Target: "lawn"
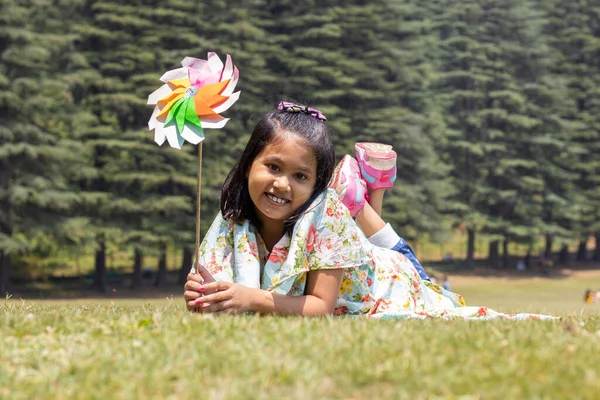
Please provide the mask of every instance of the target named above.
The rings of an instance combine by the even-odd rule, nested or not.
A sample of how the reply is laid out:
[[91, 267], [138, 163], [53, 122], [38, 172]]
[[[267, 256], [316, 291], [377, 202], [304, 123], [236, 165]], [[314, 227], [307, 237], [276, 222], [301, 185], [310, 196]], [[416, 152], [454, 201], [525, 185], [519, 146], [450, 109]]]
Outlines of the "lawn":
[[600, 304], [585, 304], [583, 301], [585, 289], [600, 290], [600, 270], [571, 270], [565, 269], [551, 278], [537, 277], [521, 277], [515, 274], [504, 277], [459, 276], [451, 277], [452, 289], [464, 296], [469, 305], [485, 305], [502, 312], [528, 312], [567, 315], [600, 315]]
[[187, 314], [180, 298], [157, 300], [116, 300], [46, 301], [6, 300], [1, 303], [0, 336], [0, 399], [189, 398], [215, 399], [278, 398], [302, 399], [319, 398], [369, 399], [374, 398], [452, 398], [513, 399], [518, 398], [595, 399], [600, 391], [598, 356], [600, 352], [600, 305], [583, 305], [583, 291], [588, 287], [600, 288], [600, 274], [567, 276], [563, 279], [451, 277], [455, 290], [464, 294], [470, 304], [489, 305], [501, 311], [544, 311], [562, 316], [563, 320], [554, 322], [520, 321], [382, 321], [344, 318], [210, 317]]

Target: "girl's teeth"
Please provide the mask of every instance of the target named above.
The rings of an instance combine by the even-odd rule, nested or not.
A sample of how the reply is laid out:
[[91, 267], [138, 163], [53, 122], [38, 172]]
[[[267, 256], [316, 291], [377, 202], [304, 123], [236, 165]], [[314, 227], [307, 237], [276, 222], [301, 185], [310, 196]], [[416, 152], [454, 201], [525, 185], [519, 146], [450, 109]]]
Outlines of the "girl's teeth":
[[268, 197], [273, 201], [279, 204], [285, 204], [287, 201], [278, 197], [274, 196], [270, 194], [267, 194]]

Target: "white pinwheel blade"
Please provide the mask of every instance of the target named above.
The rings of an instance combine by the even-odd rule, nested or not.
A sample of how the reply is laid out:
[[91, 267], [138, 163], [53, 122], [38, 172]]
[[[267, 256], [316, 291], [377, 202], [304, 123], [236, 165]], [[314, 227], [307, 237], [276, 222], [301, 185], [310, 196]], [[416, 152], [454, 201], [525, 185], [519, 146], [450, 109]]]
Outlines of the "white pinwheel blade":
[[165, 83], [168, 83], [168, 81], [182, 79], [188, 76], [188, 68], [186, 67], [181, 67], [183, 68], [174, 69], [166, 72], [161, 76], [160, 80]]
[[203, 69], [207, 62], [206, 60], [196, 58], [192, 57], [185, 57], [181, 62], [182, 67], [187, 67], [196, 69], [201, 70]]
[[201, 119], [201, 124], [204, 130], [205, 129], [218, 129], [223, 128], [230, 119], [228, 118], [221, 118], [223, 119], [215, 120], [205, 120]]
[[164, 131], [164, 124], [160, 122], [159, 121], [156, 125], [155, 130], [155, 134], [154, 139], [156, 143], [160, 146], [164, 143], [166, 139], [166, 135]]
[[208, 55], [208, 59], [207, 61], [208, 65], [212, 71], [222, 71], [224, 66], [221, 60], [218, 55], [214, 52], [209, 52]]
[[157, 104], [157, 102], [165, 97], [173, 91], [173, 90], [168, 84], [164, 84], [166, 85], [163, 85], [159, 88], [149, 95], [147, 104]]
[[164, 127], [163, 132], [165, 133], [168, 143], [172, 148], [181, 149], [181, 145], [180, 140], [178, 137], [177, 128], [175, 124], [174, 124]]
[[233, 65], [231, 57], [228, 53], [226, 56], [226, 60], [224, 68], [222, 72], [221, 82], [222, 81], [228, 79], [233, 75]]
[[225, 102], [218, 106], [213, 109], [214, 112], [218, 114], [225, 111], [231, 107], [239, 98], [241, 92], [239, 91], [235, 93], [229, 96], [229, 97]]
[[222, 93], [221, 94], [221, 95], [226, 96], [228, 96], [232, 94], [238, 82], [239, 78], [239, 71], [236, 66], [234, 69], [233, 76], [229, 79], [231, 79], [229, 83]]
[[182, 130], [181, 137], [191, 144], [196, 145], [204, 140], [203, 132], [193, 125], [184, 125], [183, 132]]
[[149, 130], [150, 130], [154, 129], [156, 125], [159, 121], [156, 118], [156, 114], [157, 116], [160, 111], [160, 110], [157, 105], [157, 107], [155, 107], [153, 112], [149, 120], [148, 124]]

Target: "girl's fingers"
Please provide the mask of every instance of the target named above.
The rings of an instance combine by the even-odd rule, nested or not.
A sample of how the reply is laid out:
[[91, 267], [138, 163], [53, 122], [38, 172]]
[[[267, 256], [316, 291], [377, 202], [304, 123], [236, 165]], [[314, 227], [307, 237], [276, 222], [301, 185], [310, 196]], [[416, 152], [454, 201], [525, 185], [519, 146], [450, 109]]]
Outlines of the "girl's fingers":
[[184, 286], [184, 290], [189, 291], [200, 291], [204, 284], [200, 282], [194, 281], [187, 281]]
[[200, 305], [199, 308], [200, 312], [205, 313], [217, 313], [224, 312], [229, 309], [231, 309], [232, 305], [230, 301], [222, 301], [220, 302], [212, 303], [206, 306], [204, 306]]
[[198, 305], [206, 303], [215, 303], [225, 301], [231, 298], [231, 294], [228, 291], [224, 290], [222, 291], [218, 291], [215, 293], [202, 296], [196, 300]]
[[226, 290], [230, 288], [232, 284], [231, 282], [217, 281], [218, 282], [207, 283], [202, 286], [201, 291], [205, 292], [216, 291], [222, 291]]
[[184, 298], [186, 301], [195, 300], [200, 297], [203, 296], [199, 292], [191, 290], [186, 290], [184, 293]]
[[199, 306], [195, 304], [195, 300], [191, 300], [186, 302], [186, 307], [189, 312], [200, 312], [200, 306]]

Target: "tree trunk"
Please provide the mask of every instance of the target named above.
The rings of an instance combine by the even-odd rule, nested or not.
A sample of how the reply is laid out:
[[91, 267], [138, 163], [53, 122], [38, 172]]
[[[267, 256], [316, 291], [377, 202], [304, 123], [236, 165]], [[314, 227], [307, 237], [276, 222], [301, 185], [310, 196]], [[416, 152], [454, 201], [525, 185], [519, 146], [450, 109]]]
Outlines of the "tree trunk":
[[551, 235], [547, 234], [546, 237], [546, 241], [544, 253], [544, 257], [546, 260], [550, 260], [552, 257], [552, 247], [553, 239]]
[[490, 241], [489, 247], [488, 260], [488, 264], [493, 268], [497, 268], [499, 264], [499, 241], [497, 240], [492, 240], [494, 241]]
[[103, 293], [107, 292], [107, 280], [106, 257], [106, 244], [103, 238], [99, 240], [99, 247], [95, 253], [95, 274], [94, 281], [93, 285], [95, 289]]
[[503, 268], [507, 268], [509, 264], [509, 258], [508, 243], [508, 239], [505, 238], [503, 241], [503, 247], [502, 262], [502, 266]]
[[475, 230], [471, 228], [467, 228], [468, 237], [467, 250], [467, 254], [465, 266], [470, 269], [474, 268], [474, 262], [475, 240]]
[[179, 272], [178, 281], [179, 284], [183, 284], [187, 281], [187, 276], [192, 266], [193, 258], [192, 252], [189, 248], [185, 247], [183, 250], [183, 258], [181, 267]]
[[143, 258], [143, 254], [141, 250], [135, 247], [134, 254], [134, 269], [132, 277], [132, 280], [130, 288], [135, 289], [140, 288], [142, 285]]
[[569, 256], [568, 247], [566, 244], [562, 246], [560, 251], [559, 254], [559, 258], [558, 260], [559, 264], [564, 265], [568, 264], [569, 260]]
[[576, 261], [586, 261], [587, 251], [587, 237], [580, 239], [580, 241], [576, 257]]
[[598, 234], [595, 234], [595, 247], [593, 259], [595, 261], [600, 261], [600, 233], [596, 233]]
[[0, 298], [4, 298], [8, 292], [9, 276], [10, 268], [8, 255], [1, 251], [0, 252]]
[[[0, 297], [3, 298], [7, 295], [10, 279], [10, 256], [4, 251], [0, 251]], [[13, 233], [14, 210], [11, 204], [2, 203], [0, 210], [0, 233], [4, 234], [11, 237]]]
[[155, 287], [159, 287], [163, 286], [166, 280], [167, 264], [166, 266], [167, 245], [163, 243], [161, 246], [161, 250], [159, 258], [158, 269], [154, 285]]
[[525, 257], [524, 260], [525, 267], [528, 269], [530, 268], [531, 260], [531, 251], [532, 250], [528, 249]]

